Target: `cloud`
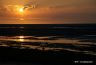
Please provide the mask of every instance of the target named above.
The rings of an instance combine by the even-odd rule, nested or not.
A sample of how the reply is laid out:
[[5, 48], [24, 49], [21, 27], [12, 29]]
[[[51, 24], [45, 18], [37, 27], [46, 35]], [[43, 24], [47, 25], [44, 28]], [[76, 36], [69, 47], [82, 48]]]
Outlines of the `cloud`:
[[[0, 5], [0, 19], [16, 19], [21, 17], [19, 16], [18, 16], [15, 10], [16, 8], [17, 7], [21, 5], [25, 7], [23, 8], [28, 11], [26, 12], [27, 14], [23, 17], [26, 19], [31, 19], [29, 20], [35, 19], [50, 20], [63, 20], [64, 22], [62, 22], [63, 24], [66, 21], [67, 23], [67, 21], [70, 22], [70, 21], [73, 22], [81, 23], [86, 22], [96, 22], [96, 0], [77, 0], [79, 1], [75, 0], [50, 0], [52, 1], [46, 0], [30, 0], [30, 1], [28, 0], [24, 1], [26, 0], [22, 0], [22, 3], [21, 0], [17, 0], [17, 3], [14, 2], [16, 1], [10, 0], [1, 0], [4, 4], [3, 4], [0, 2], [2, 5]], [[7, 1], [8, 1], [11, 3], [7, 3]], [[6, 3], [3, 2], [6, 1]], [[15, 4], [11, 4], [14, 3], [15, 3]], [[9, 1], [13, 1], [11, 2]]]

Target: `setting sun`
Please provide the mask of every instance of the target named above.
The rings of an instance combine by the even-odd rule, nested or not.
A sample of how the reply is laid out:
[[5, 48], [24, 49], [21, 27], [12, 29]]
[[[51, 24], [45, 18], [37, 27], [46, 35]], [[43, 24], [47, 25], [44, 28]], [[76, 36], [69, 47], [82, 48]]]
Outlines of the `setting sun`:
[[19, 12], [23, 13], [25, 11], [23, 10], [25, 9], [21, 8], [20, 7]]
[[[17, 5], [16, 8], [16, 13], [20, 15], [23, 15], [25, 13], [24, 8], [23, 6]], [[15, 9], [14, 8], [14, 10], [15, 10]]]

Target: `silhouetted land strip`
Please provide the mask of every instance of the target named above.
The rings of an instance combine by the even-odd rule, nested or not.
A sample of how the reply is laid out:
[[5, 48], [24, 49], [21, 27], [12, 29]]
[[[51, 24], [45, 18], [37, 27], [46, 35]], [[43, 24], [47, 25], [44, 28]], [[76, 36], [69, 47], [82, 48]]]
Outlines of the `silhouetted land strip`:
[[94, 61], [95, 63], [96, 59], [96, 56], [92, 55], [89, 55], [80, 53], [76, 53], [62, 50], [60, 51], [54, 51], [50, 50], [46, 51], [39, 50], [27, 49], [22, 49], [7, 47], [0, 47], [0, 61], [3, 62], [26, 62], [33, 63], [31, 62], [39, 63], [43, 63], [41, 64], [46, 63], [51, 65], [52, 63], [56, 64], [60, 63], [58, 64], [62, 63], [60, 64], [65, 63], [74, 63], [74, 61], [81, 60], [85, 60]]

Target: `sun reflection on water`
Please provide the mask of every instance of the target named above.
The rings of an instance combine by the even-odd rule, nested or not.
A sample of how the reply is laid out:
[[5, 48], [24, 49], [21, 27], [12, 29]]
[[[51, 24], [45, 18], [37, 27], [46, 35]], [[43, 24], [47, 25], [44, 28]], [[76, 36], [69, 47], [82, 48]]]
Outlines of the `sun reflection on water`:
[[19, 40], [20, 42], [24, 42], [24, 36], [19, 36]]
[[24, 39], [24, 36], [19, 36], [20, 39]]
[[24, 39], [19, 39], [20, 42], [24, 42]]

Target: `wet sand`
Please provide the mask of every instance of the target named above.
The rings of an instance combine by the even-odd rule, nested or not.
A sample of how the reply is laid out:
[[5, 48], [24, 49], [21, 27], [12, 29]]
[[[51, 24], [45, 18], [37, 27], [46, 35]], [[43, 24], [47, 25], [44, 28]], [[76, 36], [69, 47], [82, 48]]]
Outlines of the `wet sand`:
[[75, 63], [73, 62], [79, 60], [83, 61], [84, 60], [89, 61], [93, 61], [95, 64], [96, 60], [96, 56], [95, 55], [91, 55], [79, 53], [70, 52], [65, 50], [64, 52], [64, 50], [56, 51], [49, 50], [47, 51], [38, 50], [30, 49], [20, 49], [8, 47], [0, 47], [0, 65], [5, 65], [3, 64], [7, 65], [6, 64], [7, 62], [9, 65], [13, 64], [11, 65], [17, 65], [15, 64], [20, 65], [18, 64], [25, 65], [23, 64], [27, 65], [25, 64], [30, 65], [41, 65], [46, 64], [47, 65], [51, 65], [58, 64], [56, 65], [60, 64], [61, 65], [67, 63]]

